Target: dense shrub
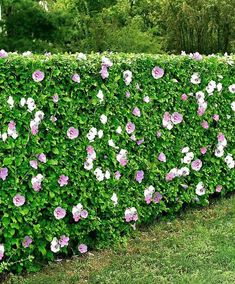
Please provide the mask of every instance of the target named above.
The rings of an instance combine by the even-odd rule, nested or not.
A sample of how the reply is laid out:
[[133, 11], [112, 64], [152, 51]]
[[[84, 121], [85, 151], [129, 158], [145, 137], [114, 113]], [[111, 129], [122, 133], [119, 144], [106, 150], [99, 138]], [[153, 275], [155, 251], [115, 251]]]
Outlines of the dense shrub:
[[197, 53], [193, 56], [163, 56], [121, 54], [61, 55], [50, 55], [34, 56], [29, 53], [23, 55], [11, 54], [7, 55], [1, 50], [0, 69], [0, 86], [1, 90], [0, 111], [0, 225], [0, 247], [1, 269], [10, 268], [19, 271], [25, 268], [29, 270], [37, 269], [43, 260], [50, 260], [67, 255], [83, 253], [88, 249], [105, 247], [117, 243], [131, 232], [136, 225], [149, 222], [164, 212], [172, 213], [181, 208], [183, 204], [207, 204], [209, 195], [222, 194], [234, 190], [235, 181], [234, 168], [234, 112], [235, 108], [234, 97], [235, 90], [233, 58], [228, 56], [220, 57], [214, 56], [201, 58]]

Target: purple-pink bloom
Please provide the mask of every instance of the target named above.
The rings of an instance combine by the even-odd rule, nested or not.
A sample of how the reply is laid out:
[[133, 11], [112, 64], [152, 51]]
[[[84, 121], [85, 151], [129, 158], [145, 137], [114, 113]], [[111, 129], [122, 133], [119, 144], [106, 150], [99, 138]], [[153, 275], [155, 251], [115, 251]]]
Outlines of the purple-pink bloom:
[[60, 207], [57, 207], [54, 211], [54, 215], [57, 220], [62, 219], [64, 218], [66, 214], [66, 210]]
[[219, 115], [218, 114], [214, 114], [213, 116], [213, 120], [218, 121], [219, 121]]
[[170, 172], [168, 173], [167, 173], [165, 178], [167, 182], [168, 181], [172, 181], [175, 177], [175, 174], [171, 172]]
[[43, 153], [42, 153], [37, 156], [37, 157], [40, 162], [45, 163], [46, 163], [47, 159], [46, 160], [46, 155]]
[[195, 52], [195, 54], [194, 52], [192, 58], [198, 61], [202, 60], [202, 56], [199, 52]]
[[164, 70], [161, 68], [157, 66], [155, 66], [152, 71], [152, 77], [153, 75], [154, 79], [158, 79], [163, 77], [164, 75]]
[[205, 113], [206, 109], [202, 106], [199, 106], [198, 109], [197, 113], [200, 117], [201, 116]]
[[32, 186], [35, 192], [36, 191], [37, 192], [41, 190], [41, 182], [39, 181], [37, 181], [33, 183]]
[[59, 243], [61, 247], [68, 246], [69, 239], [70, 238], [64, 235], [62, 235], [59, 240]]
[[10, 121], [8, 125], [8, 128], [13, 131], [17, 130], [16, 129], [16, 123], [14, 121]]
[[80, 244], [78, 247], [78, 249], [81, 254], [86, 253], [88, 249], [87, 247], [88, 246], [84, 244]]
[[25, 236], [22, 242], [23, 247], [28, 248], [26, 247], [30, 247], [29, 246], [32, 242], [33, 241], [29, 236]]
[[136, 141], [138, 142], [136, 142], [138, 146], [142, 144], [144, 142], [144, 138], [143, 138], [139, 140]]
[[201, 124], [204, 129], [208, 129], [209, 127], [209, 126], [208, 122], [204, 120], [204, 122], [203, 120]]
[[161, 131], [157, 131], [156, 135], [158, 139], [159, 138], [161, 137]]
[[14, 205], [18, 207], [22, 206], [25, 202], [25, 197], [19, 194], [17, 194], [13, 199], [13, 201]]
[[126, 98], [129, 98], [131, 96], [130, 92], [126, 92]]
[[72, 80], [77, 83], [80, 83], [80, 76], [76, 73], [72, 75]]
[[81, 217], [85, 219], [88, 217], [88, 211], [86, 210], [82, 210], [81, 213]]
[[135, 124], [131, 122], [128, 122], [126, 126], [126, 132], [129, 134], [133, 133], [135, 130]]
[[188, 99], [188, 96], [185, 94], [182, 94], [181, 98], [184, 102], [185, 101]]
[[54, 94], [52, 98], [53, 102], [56, 103], [59, 101], [59, 97], [58, 94]]
[[162, 152], [161, 152], [158, 157], [158, 160], [162, 162], [166, 162], [166, 157], [164, 153]]
[[67, 132], [67, 135], [69, 139], [74, 139], [78, 137], [79, 133], [78, 129], [74, 128], [75, 127], [70, 127]]
[[121, 174], [118, 170], [117, 173], [116, 171], [114, 175], [116, 180], [119, 180], [121, 176]]
[[218, 138], [218, 142], [223, 142], [225, 139], [225, 137], [223, 133], [219, 133], [217, 137]]
[[174, 112], [171, 116], [171, 120], [173, 123], [174, 124], [178, 124], [182, 122], [183, 118], [183, 117], [180, 113], [176, 112]]
[[32, 135], [36, 135], [38, 133], [39, 129], [38, 130], [38, 125], [34, 124], [36, 125], [34, 125], [31, 127], [31, 131]]
[[202, 161], [200, 159], [196, 159], [198, 160], [193, 161], [191, 165], [192, 169], [196, 171], [199, 171], [201, 169], [202, 165]]
[[217, 185], [216, 188], [216, 192], [221, 192], [222, 188], [222, 185]]
[[157, 193], [154, 193], [153, 200], [154, 203], [159, 203], [162, 198], [162, 196], [159, 192], [155, 192]]
[[61, 187], [62, 187], [68, 184], [69, 178], [68, 176], [62, 175], [61, 175], [58, 180], [58, 182], [60, 186]]
[[103, 65], [102, 65], [100, 73], [103, 80], [104, 79], [105, 79], [109, 77], [108, 69], [107, 66]]
[[37, 169], [38, 168], [38, 164], [37, 160], [31, 160], [29, 163], [32, 168]]
[[135, 178], [138, 183], [141, 183], [144, 178], [144, 171], [142, 170], [140, 170], [136, 172]]
[[142, 116], [141, 115], [140, 109], [137, 107], [136, 106], [133, 110], [132, 114], [138, 117]]
[[44, 72], [40, 71], [41, 70], [36, 70], [32, 75], [33, 80], [36, 82], [41, 82], [44, 78], [45, 77]]
[[0, 168], [0, 179], [4, 180], [2, 181], [6, 180], [6, 178], [8, 175], [8, 169], [6, 168]]
[[4, 58], [8, 57], [8, 53], [4, 50], [2, 50], [4, 49], [0, 50], [0, 58]]
[[202, 155], [206, 154], [207, 150], [207, 148], [206, 147], [202, 147], [200, 150], [200, 151]]

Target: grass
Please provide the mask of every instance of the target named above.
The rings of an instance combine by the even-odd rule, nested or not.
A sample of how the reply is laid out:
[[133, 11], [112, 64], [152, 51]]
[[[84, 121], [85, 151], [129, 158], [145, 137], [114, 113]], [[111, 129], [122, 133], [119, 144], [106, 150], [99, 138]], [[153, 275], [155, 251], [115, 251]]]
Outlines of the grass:
[[222, 198], [218, 200], [213, 200], [211, 205], [205, 208], [195, 209], [190, 209], [183, 211], [174, 219], [164, 218], [151, 226], [143, 229], [135, 234], [134, 238], [130, 240], [126, 248], [122, 248], [117, 251], [107, 250], [89, 253], [87, 256], [52, 264], [44, 269], [39, 273], [27, 275], [24, 277], [12, 276], [4, 283], [9, 284], [76, 284], [80, 283], [103, 284], [146, 284], [150, 283], [165, 284], [202, 284], [235, 283], [235, 194], [227, 198]]

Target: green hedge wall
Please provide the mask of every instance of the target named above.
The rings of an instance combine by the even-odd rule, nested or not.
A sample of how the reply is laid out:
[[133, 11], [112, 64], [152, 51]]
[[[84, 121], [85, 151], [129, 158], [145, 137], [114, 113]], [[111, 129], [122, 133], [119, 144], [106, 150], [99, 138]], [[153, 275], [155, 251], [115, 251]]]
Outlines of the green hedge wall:
[[1, 270], [10, 269], [19, 272], [25, 268], [31, 271], [38, 269], [40, 263], [73, 254], [83, 254], [88, 250], [109, 246], [119, 242], [127, 236], [141, 223], [148, 223], [164, 212], [172, 213], [178, 210], [185, 204], [207, 204], [209, 196], [213, 194], [224, 194], [235, 189], [234, 159], [235, 149], [234, 121], [235, 99], [235, 69], [232, 56], [170, 56], [138, 55], [126, 54], [56, 55], [6, 54], [1, 50], [0, 67], [0, 85], [1, 91], [0, 108], [0, 248]]

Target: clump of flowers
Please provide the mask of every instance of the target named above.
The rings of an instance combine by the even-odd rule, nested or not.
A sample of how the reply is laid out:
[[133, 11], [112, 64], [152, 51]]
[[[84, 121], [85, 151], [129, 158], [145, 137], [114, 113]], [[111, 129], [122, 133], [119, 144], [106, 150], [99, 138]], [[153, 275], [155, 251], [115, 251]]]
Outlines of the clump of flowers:
[[196, 187], [196, 194], [199, 196], [201, 196], [205, 194], [205, 188], [203, 182], [199, 182]]
[[128, 222], [134, 221], [135, 223], [138, 219], [138, 215], [137, 211], [135, 207], [130, 207], [132, 208], [127, 208], [125, 211], [125, 221]]
[[68, 246], [69, 239], [70, 238], [64, 235], [62, 235], [59, 240], [55, 237], [53, 239], [51, 243], [51, 251], [55, 253], [59, 252], [61, 248], [66, 247], [64, 246]]
[[235, 162], [232, 156], [232, 154], [228, 154], [225, 158], [224, 160], [227, 165], [229, 169], [233, 169], [235, 166]]
[[162, 196], [159, 192], [155, 192], [155, 188], [152, 186], [150, 186], [144, 190], [144, 195], [146, 203], [149, 204], [152, 202], [157, 203], [159, 203], [162, 198]]
[[173, 126], [181, 123], [183, 119], [183, 117], [180, 113], [176, 112], [175, 111], [172, 115], [168, 112], [165, 112], [163, 116], [163, 120], [162, 121], [163, 127], [169, 129], [167, 130], [171, 130], [173, 127]]
[[44, 113], [41, 111], [37, 111], [35, 114], [35, 115], [34, 119], [30, 121], [30, 124], [31, 132], [34, 136], [35, 135], [37, 134], [39, 130], [39, 126], [44, 117]]
[[39, 174], [38, 175], [32, 178], [31, 181], [33, 189], [38, 192], [39, 191], [41, 190], [41, 184], [44, 178], [43, 175]]
[[86, 219], [88, 216], [88, 211], [83, 209], [83, 205], [80, 203], [75, 206], [73, 206], [72, 211], [74, 221], [77, 222], [82, 218], [82, 219]]
[[84, 168], [87, 170], [91, 170], [93, 167], [93, 162], [96, 158], [96, 153], [93, 147], [89, 145], [86, 149], [87, 153], [87, 157], [85, 162], [84, 163]]
[[117, 154], [116, 158], [119, 163], [123, 166], [126, 166], [128, 162], [127, 155], [127, 150], [121, 149], [119, 153]]
[[108, 68], [112, 67], [113, 63], [112, 62], [109, 58], [105, 57], [102, 58], [101, 70], [100, 72], [102, 79], [107, 79], [109, 76]]
[[218, 141], [217, 145], [216, 146], [215, 152], [214, 152], [216, 157], [222, 157], [224, 154], [224, 149], [227, 145], [227, 141], [223, 133], [219, 133], [217, 137]]
[[129, 70], [127, 70], [123, 72], [123, 77], [124, 81], [127, 86], [130, 85], [130, 84], [132, 80], [132, 72]]
[[174, 168], [170, 170], [170, 172], [166, 174], [166, 178], [165, 176], [166, 181], [172, 181], [174, 178], [184, 176], [182, 177], [188, 176], [190, 172], [189, 169], [190, 168], [184, 167], [183, 167], [179, 169], [178, 168]]

